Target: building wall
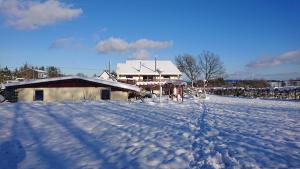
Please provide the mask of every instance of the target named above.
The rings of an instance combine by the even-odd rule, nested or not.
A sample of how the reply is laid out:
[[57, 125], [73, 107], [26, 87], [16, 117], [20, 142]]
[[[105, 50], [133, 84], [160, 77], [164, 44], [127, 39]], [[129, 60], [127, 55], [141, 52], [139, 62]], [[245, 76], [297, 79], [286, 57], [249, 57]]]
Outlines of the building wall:
[[128, 92], [124, 91], [111, 91], [111, 100], [127, 100], [128, 98]]
[[[171, 79], [172, 80], [177, 80], [181, 77], [180, 76], [176, 75], [170, 75], [170, 78], [164, 78], [162, 74], [161, 79], [162, 80], [167, 80]], [[130, 79], [138, 81], [139, 80], [143, 81], [143, 75], [140, 75], [140, 79], [138, 75], [132, 75], [132, 79], [131, 77]], [[126, 76], [127, 75], [119, 75], [116, 77], [120, 80], [125, 80], [127, 79]], [[159, 76], [160, 75], [155, 75], [153, 81], [158, 81], [160, 79]]]
[[[126, 78], [127, 80], [126, 75], [119, 75], [118, 74], [117, 79], [124, 80], [126, 80]], [[139, 80], [139, 76], [137, 75], [133, 75], [132, 78], [128, 78], [130, 79], [138, 81]], [[141, 75], [140, 79], [142, 80], [143, 79]]]
[[300, 86], [300, 80], [288, 80], [290, 81], [285, 81], [286, 86]]
[[267, 83], [271, 86], [269, 87], [284, 87], [284, 84], [286, 84], [282, 81], [272, 81]]
[[179, 80], [180, 78], [181, 77], [176, 75], [174, 76], [170, 76], [170, 79], [173, 80]]
[[34, 90], [33, 90], [30, 88], [22, 88], [24, 89], [19, 89], [17, 90], [18, 94], [18, 101], [27, 101], [25, 102], [29, 101], [32, 101], [34, 96]]
[[[100, 94], [101, 96], [101, 89], [108, 89], [110, 88], [98, 87], [63, 87], [59, 88], [23, 88], [17, 89], [18, 95], [18, 101], [20, 101], [29, 102], [34, 101], [35, 94], [35, 90], [43, 90], [44, 96], [44, 101], [47, 102], [57, 101], [74, 100], [99, 100], [101, 99]], [[114, 100], [127, 100], [128, 98], [128, 92], [124, 91], [111, 91], [111, 99]]]

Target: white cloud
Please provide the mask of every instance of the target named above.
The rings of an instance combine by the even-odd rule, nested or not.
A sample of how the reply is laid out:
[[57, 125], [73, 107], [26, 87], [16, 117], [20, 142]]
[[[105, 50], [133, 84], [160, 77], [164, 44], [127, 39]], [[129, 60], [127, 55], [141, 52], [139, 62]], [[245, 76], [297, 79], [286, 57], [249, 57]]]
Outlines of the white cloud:
[[53, 41], [49, 47], [50, 50], [59, 49], [73, 49], [71, 50], [75, 49], [88, 50], [93, 50], [93, 49], [84, 45], [84, 43], [82, 43], [82, 39], [80, 39], [73, 37], [60, 37], [62, 38], [58, 38]]
[[147, 51], [147, 50], [141, 49], [143, 50], [139, 50], [133, 53], [132, 58], [135, 59], [140, 59], [141, 60], [150, 58], [151, 55], [150, 52]]
[[287, 52], [279, 56], [278, 59], [279, 60], [282, 62], [286, 62], [294, 64], [299, 64], [300, 66], [300, 49], [298, 50]]
[[18, 29], [28, 30], [32, 29], [36, 29], [40, 27], [54, 24], [61, 21], [70, 20], [80, 16], [82, 13], [82, 9], [76, 9], [72, 7], [62, 3], [57, 0], [48, 0], [43, 2], [28, 0], [30, 1], [10, 0], [2, 0], [0, 3], [0, 12], [4, 15], [7, 26], [8, 25]]
[[70, 37], [66, 37], [62, 38], [59, 38], [57, 39], [53, 42], [52, 43], [49, 48], [52, 49], [60, 48], [69, 47], [74, 43], [74, 38]]
[[133, 49], [154, 49], [167, 48], [171, 46], [172, 46], [173, 42], [171, 41], [155, 41], [147, 39], [140, 39], [130, 44]]
[[259, 58], [256, 60], [246, 65], [246, 67], [250, 68], [254, 68], [267, 67], [279, 65], [286, 63], [295, 64], [300, 65], [300, 49], [298, 50], [297, 50], [286, 52], [278, 56], [274, 57], [263, 57]]
[[124, 40], [117, 38], [113, 38], [113, 37], [108, 39], [100, 41], [97, 43], [96, 48], [98, 51], [98, 52], [102, 53], [117, 52], [121, 52], [128, 51], [130, 48], [130, 46], [128, 42]]
[[126, 52], [132, 50], [158, 49], [171, 47], [173, 44], [173, 42], [171, 41], [157, 41], [146, 39], [141, 39], [131, 42], [118, 38], [117, 38], [112, 37], [107, 39], [99, 41], [96, 46], [97, 51], [100, 53], [120, 52]]

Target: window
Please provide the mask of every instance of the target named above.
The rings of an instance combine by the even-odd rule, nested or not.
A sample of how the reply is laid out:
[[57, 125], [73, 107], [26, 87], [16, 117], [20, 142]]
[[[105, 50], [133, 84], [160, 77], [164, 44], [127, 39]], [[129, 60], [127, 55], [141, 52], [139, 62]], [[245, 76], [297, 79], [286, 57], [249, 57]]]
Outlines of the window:
[[170, 79], [170, 76], [163, 76], [164, 79]]
[[153, 80], [153, 76], [148, 76], [149, 81], [150, 80]]
[[152, 81], [153, 80], [153, 76], [143, 76], [143, 80], [146, 81]]
[[126, 75], [127, 80], [128, 79], [132, 79], [134, 77], [131, 75]]
[[101, 92], [101, 100], [110, 100], [110, 90], [108, 89], [102, 89]]
[[43, 90], [35, 90], [35, 96], [34, 100], [37, 101], [43, 101], [44, 99]]

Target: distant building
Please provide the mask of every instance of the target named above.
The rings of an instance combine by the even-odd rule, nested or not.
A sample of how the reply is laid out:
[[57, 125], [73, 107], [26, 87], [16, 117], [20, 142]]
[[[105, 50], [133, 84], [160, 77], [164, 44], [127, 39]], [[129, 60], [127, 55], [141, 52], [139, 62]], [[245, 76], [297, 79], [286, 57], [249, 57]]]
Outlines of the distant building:
[[24, 70], [21, 70], [20, 75], [21, 73], [20, 77], [21, 76], [20, 78], [27, 79], [43, 79], [48, 77], [48, 75], [46, 71], [42, 70], [29, 68], [25, 68]]
[[68, 77], [63, 77], [43, 79], [30, 80], [19, 82], [3, 84], [2, 87], [6, 92], [8, 97], [5, 99], [12, 101], [22, 101], [26, 102], [37, 101], [42, 101], [49, 102], [54, 101], [77, 100], [127, 100], [130, 92], [138, 92], [141, 90], [136, 86], [127, 84], [114, 81], [106, 80], [102, 80], [98, 79], [75, 76], [70, 76]]
[[108, 72], [107, 71], [103, 71], [100, 76], [96, 77], [99, 79], [105, 80], [109, 80], [110, 78], [110, 76]]
[[300, 80], [287, 80], [289, 81], [285, 81], [287, 87], [288, 86], [300, 86]]
[[34, 70], [34, 78], [39, 79], [47, 78], [48, 76], [46, 71], [37, 69], [32, 69], [33, 72]]
[[226, 83], [232, 86], [233, 86], [240, 81], [242, 80], [237, 80], [227, 79], [223, 81], [225, 81], [225, 83]]
[[[177, 87], [179, 87], [182, 81], [181, 78], [182, 74], [173, 62], [169, 60], [126, 60], [126, 62], [117, 64], [116, 72], [118, 81], [136, 85], [148, 91], [158, 94], [159, 92], [159, 87], [160, 83], [163, 87], [164, 94], [171, 93], [182, 93], [182, 91], [178, 92]], [[164, 85], [168, 84], [169, 87], [171, 82], [172, 84], [174, 81], [174, 85], [172, 89]]]
[[269, 86], [273, 88], [278, 87], [284, 87], [285, 86], [285, 82], [284, 81], [274, 80], [270, 80], [266, 82], [270, 85]]

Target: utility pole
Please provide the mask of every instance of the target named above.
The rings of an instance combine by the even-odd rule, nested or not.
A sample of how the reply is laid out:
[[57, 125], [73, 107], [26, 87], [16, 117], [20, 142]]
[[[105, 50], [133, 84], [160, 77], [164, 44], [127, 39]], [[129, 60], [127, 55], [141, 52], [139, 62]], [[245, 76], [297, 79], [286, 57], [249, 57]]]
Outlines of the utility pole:
[[32, 72], [32, 76], [34, 80], [35, 79], [34, 74], [34, 70], [35, 69], [31, 68]]
[[206, 84], [207, 80], [205, 79], [203, 80], [204, 90], [204, 95], [206, 99]]
[[155, 56], [155, 72], [157, 72], [157, 60]]
[[159, 72], [159, 92], [160, 90], [159, 97], [159, 102], [161, 102], [162, 92], [161, 79], [161, 75], [162, 71], [158, 69], [157, 70], [158, 74]]
[[108, 71], [109, 75], [109, 78], [111, 78], [111, 65], [110, 67], [111, 64], [109, 59], [109, 71], [108, 69], [109, 73]]

